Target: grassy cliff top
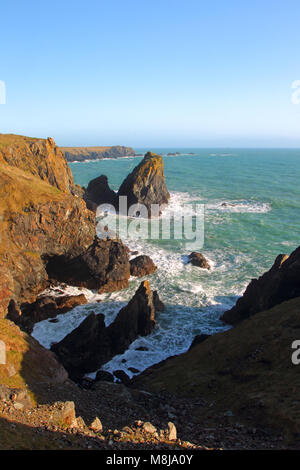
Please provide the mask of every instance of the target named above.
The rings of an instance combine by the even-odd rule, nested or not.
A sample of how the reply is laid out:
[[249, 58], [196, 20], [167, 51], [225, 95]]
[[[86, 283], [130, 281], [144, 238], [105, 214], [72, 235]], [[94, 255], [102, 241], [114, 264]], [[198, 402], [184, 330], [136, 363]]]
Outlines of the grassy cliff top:
[[71, 152], [75, 154], [77, 153], [79, 155], [86, 153], [93, 152], [102, 152], [108, 150], [112, 148], [112, 146], [88, 146], [84, 147], [60, 147], [61, 150], [65, 152]]
[[29, 137], [20, 135], [10, 134], [0, 134], [0, 150], [5, 150], [5, 149], [14, 145], [22, 145], [25, 143], [32, 143], [34, 142], [46, 140], [47, 139], [41, 139], [33, 137]]

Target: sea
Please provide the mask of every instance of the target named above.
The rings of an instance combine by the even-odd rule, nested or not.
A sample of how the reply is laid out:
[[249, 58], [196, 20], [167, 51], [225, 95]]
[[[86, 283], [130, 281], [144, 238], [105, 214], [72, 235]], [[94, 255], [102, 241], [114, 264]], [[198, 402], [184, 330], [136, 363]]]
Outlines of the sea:
[[[171, 196], [168, 208], [162, 212], [162, 219], [172, 213], [181, 217], [182, 207], [200, 205], [204, 208], [204, 239], [201, 251], [211, 264], [209, 271], [187, 263], [190, 251], [184, 239], [130, 239], [124, 240], [131, 250], [150, 256], [158, 268], [155, 273], [147, 277], [153, 290], [157, 290], [166, 307], [164, 312], [157, 313], [157, 326], [149, 336], [137, 338], [124, 354], [116, 356], [101, 368], [108, 371], [123, 370], [131, 377], [136, 374], [128, 369], [134, 368], [141, 372], [150, 366], [167, 358], [187, 351], [196, 334], [214, 334], [229, 328], [219, 320], [223, 312], [231, 308], [242, 294], [251, 279], [256, 278], [270, 268], [279, 253], [291, 253], [300, 243], [300, 149], [228, 149], [162, 148], [140, 149], [135, 152], [143, 154], [150, 150], [163, 156], [166, 181]], [[75, 328], [92, 312], [104, 314], [107, 326], [113, 321], [121, 308], [127, 304], [143, 279], [130, 278], [130, 286], [118, 292], [99, 294], [86, 289], [67, 286], [63, 291], [72, 294], [84, 292], [89, 302], [57, 317], [56, 323], [46, 320], [36, 324], [32, 335], [48, 349], [53, 342], [59, 341]], [[86, 187], [90, 180], [102, 174], [107, 175], [111, 188], [117, 191], [122, 181], [143, 158], [133, 156], [121, 158], [69, 163], [76, 183]], [[61, 295], [57, 289], [49, 289], [52, 294]], [[96, 371], [88, 375], [94, 378]]]

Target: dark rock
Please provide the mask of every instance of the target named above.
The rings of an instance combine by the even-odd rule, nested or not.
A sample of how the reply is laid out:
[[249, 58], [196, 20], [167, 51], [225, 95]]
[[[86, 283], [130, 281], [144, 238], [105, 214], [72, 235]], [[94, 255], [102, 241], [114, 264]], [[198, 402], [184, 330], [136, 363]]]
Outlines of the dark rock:
[[98, 205], [105, 204], [110, 204], [114, 206], [116, 205], [117, 194], [112, 190], [110, 188], [108, 184], [108, 178], [104, 175], [102, 175], [90, 181], [83, 197], [87, 204], [87, 207], [92, 210], [96, 210]]
[[56, 297], [47, 296], [39, 297], [33, 304], [25, 303], [21, 305], [22, 314], [16, 322], [20, 325], [22, 329], [29, 333], [31, 333], [35, 323], [42, 321], [46, 319], [55, 317], [59, 314], [65, 313], [79, 305], [87, 304], [87, 300], [83, 293], [78, 295], [66, 296], [67, 295]]
[[157, 291], [154, 291], [153, 294], [153, 301], [155, 308], [156, 312], [161, 312], [165, 310], [165, 306], [163, 302], [160, 299]]
[[245, 319], [257, 313], [270, 308], [287, 300], [300, 296], [300, 286], [299, 282], [300, 276], [300, 246], [290, 256], [282, 254], [278, 256], [270, 270], [257, 279], [253, 279], [247, 287], [245, 292], [233, 308], [227, 311], [222, 315], [221, 320], [230, 324], [236, 324]]
[[106, 327], [103, 314], [96, 315], [92, 313], [74, 330], [64, 338], [61, 342], [54, 344], [51, 348], [56, 354], [73, 379], [76, 380], [85, 373], [94, 371], [113, 358], [115, 355], [124, 353], [131, 343], [139, 336], [146, 336], [152, 331], [155, 325], [155, 308], [153, 300], [153, 293], [150, 288], [148, 281], [143, 281], [128, 305], [121, 309], [113, 323]]
[[110, 372], [102, 370], [99, 370], [96, 375], [95, 381], [99, 381], [114, 382], [114, 378], [112, 374]]
[[141, 372], [139, 370], [133, 367], [129, 367], [128, 370], [135, 374]]
[[203, 254], [196, 252], [192, 252], [189, 256], [189, 261], [192, 265], [197, 266], [201, 268], [210, 270], [210, 265], [206, 258], [205, 258]]
[[193, 348], [197, 345], [201, 343], [211, 336], [211, 335], [204, 334], [200, 334], [195, 336], [188, 350], [190, 351]]
[[153, 273], [157, 270], [157, 266], [155, 265], [150, 257], [145, 255], [141, 255], [131, 260], [130, 261], [130, 274], [133, 276], [138, 277], [142, 277], [146, 275], [149, 275]]
[[119, 189], [118, 196], [127, 196], [127, 203], [128, 209], [131, 205], [139, 203], [147, 207], [149, 217], [160, 214], [151, 214], [151, 205], [156, 204], [163, 206], [167, 204], [170, 197], [165, 181], [163, 161], [162, 157], [151, 152], [148, 152], [140, 163], [126, 178]]
[[117, 370], [113, 373], [116, 378], [120, 380], [120, 382], [127, 386], [130, 385], [131, 381], [130, 377], [122, 370]]
[[84, 389], [91, 389], [94, 383], [94, 380], [92, 378], [88, 377], [83, 377], [80, 383], [80, 386]]
[[86, 287], [90, 289], [96, 289], [100, 292], [108, 292], [121, 289], [128, 286], [128, 280], [130, 276], [129, 251], [127, 247], [119, 240], [103, 240], [95, 239], [94, 243], [81, 255], [73, 259], [68, 259], [64, 257], [55, 257], [50, 260], [47, 265], [47, 270], [50, 278], [66, 282], [71, 285]]
[[134, 349], [137, 351], [149, 351], [149, 348], [148, 348], [144, 346], [141, 346]]

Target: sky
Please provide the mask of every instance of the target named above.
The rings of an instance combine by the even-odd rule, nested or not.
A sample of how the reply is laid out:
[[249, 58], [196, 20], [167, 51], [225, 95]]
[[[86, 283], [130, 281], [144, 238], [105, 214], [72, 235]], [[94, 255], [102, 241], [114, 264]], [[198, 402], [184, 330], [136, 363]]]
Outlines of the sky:
[[0, 104], [0, 132], [42, 137], [52, 136], [59, 145], [123, 145], [141, 147], [300, 147], [300, 96], [292, 102], [293, 83], [300, 80], [300, 0], [184, 0], [109, 0], [14, 1], [1, 3], [0, 54], [0, 103], [4, 82], [6, 90], [6, 104]]

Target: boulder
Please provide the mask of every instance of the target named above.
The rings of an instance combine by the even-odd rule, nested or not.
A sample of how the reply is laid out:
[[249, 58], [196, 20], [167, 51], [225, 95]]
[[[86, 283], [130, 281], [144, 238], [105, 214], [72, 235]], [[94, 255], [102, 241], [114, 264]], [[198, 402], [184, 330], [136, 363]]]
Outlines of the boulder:
[[93, 244], [82, 254], [75, 258], [70, 259], [63, 256], [52, 258], [47, 265], [47, 270], [49, 277], [72, 285], [86, 287], [90, 289], [95, 289], [99, 292], [108, 292], [121, 289], [128, 286], [128, 280], [130, 276], [129, 249], [119, 239], [111, 240], [101, 240], [96, 238]]
[[172, 441], [177, 439], [177, 432], [175, 424], [171, 422], [169, 422], [168, 425], [168, 439]]
[[0, 383], [0, 400], [14, 406], [15, 409], [20, 410], [25, 410], [29, 409], [33, 407], [30, 397], [27, 390], [22, 389], [10, 388]]
[[143, 431], [150, 434], [154, 434], [158, 431], [157, 430], [155, 426], [153, 426], [151, 422], [145, 422], [142, 427]]
[[73, 401], [68, 401], [66, 402], [55, 402], [52, 406], [51, 415], [49, 421], [51, 423], [59, 426], [76, 427], [76, 419], [75, 406]]
[[153, 293], [147, 280], [141, 283], [134, 296], [127, 305], [121, 309], [113, 323], [106, 327], [103, 314], [96, 315], [92, 313], [74, 330], [70, 333], [60, 342], [52, 345], [51, 349], [55, 352], [61, 362], [74, 380], [78, 381], [83, 374], [97, 370], [116, 355], [124, 353], [131, 343], [139, 336], [145, 336], [149, 334], [155, 326], [155, 314], [156, 310], [153, 300]]
[[117, 195], [114, 191], [109, 188], [107, 176], [102, 175], [90, 181], [83, 197], [86, 202], [88, 208], [95, 211], [100, 204], [109, 204], [115, 206], [116, 204]]
[[95, 381], [99, 381], [114, 382], [114, 378], [112, 374], [110, 372], [102, 370], [99, 370], [96, 375]]
[[122, 370], [117, 370], [115, 371], [114, 372], [114, 376], [122, 383], [127, 386], [130, 385], [131, 381], [130, 377]]
[[210, 265], [206, 258], [205, 258], [203, 254], [197, 252], [193, 252], [188, 256], [189, 261], [192, 265], [200, 267], [200, 268], [210, 270]]
[[103, 428], [103, 426], [99, 418], [97, 416], [92, 422], [90, 426], [89, 426], [91, 430], [97, 433], [98, 432], [102, 432]]
[[225, 322], [233, 325], [257, 313], [270, 308], [287, 300], [300, 296], [300, 246], [289, 256], [285, 254], [279, 254], [270, 270], [257, 279], [252, 280], [246, 289], [242, 297], [237, 302], [233, 308], [227, 311], [222, 315], [221, 320]]
[[152, 215], [159, 215], [159, 212], [151, 215], [151, 206], [153, 203], [162, 207], [167, 204], [170, 197], [165, 181], [163, 160], [162, 157], [151, 152], [148, 152], [143, 159], [126, 178], [121, 185], [118, 192], [118, 197], [123, 196], [127, 196], [127, 208], [136, 203], [143, 204], [147, 208], [149, 218]]
[[157, 269], [157, 267], [149, 256], [144, 255], [140, 255], [130, 260], [130, 274], [133, 276], [137, 277], [141, 277], [154, 273]]

